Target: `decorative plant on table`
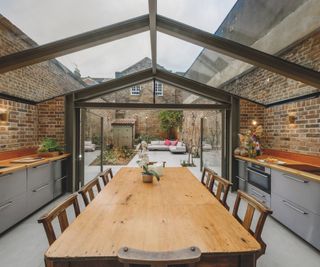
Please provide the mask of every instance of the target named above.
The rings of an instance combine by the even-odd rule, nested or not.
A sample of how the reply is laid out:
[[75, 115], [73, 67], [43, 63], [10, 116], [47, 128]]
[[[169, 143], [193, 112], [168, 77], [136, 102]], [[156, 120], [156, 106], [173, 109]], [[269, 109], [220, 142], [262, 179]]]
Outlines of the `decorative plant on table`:
[[244, 134], [239, 134], [239, 138], [240, 146], [236, 148], [234, 152], [236, 155], [247, 156], [255, 158], [255, 157], [260, 155], [261, 153], [261, 138], [263, 135], [263, 127], [260, 125], [256, 127], [253, 125], [254, 126], [250, 129]]
[[43, 155], [49, 154], [47, 155], [55, 154], [55, 152], [58, 154], [63, 152], [63, 150], [59, 144], [55, 139], [51, 138], [44, 138], [40, 145], [39, 144], [38, 153], [39, 153]]
[[142, 172], [142, 176], [143, 182], [148, 183], [152, 183], [153, 181], [153, 176], [155, 176], [158, 181], [160, 181], [160, 177], [158, 173], [154, 170], [151, 170], [150, 167], [149, 162], [149, 158], [147, 152], [147, 144], [144, 140], [142, 143], [141, 141], [141, 150], [139, 154], [139, 159], [137, 162], [140, 167], [142, 167], [143, 171]]

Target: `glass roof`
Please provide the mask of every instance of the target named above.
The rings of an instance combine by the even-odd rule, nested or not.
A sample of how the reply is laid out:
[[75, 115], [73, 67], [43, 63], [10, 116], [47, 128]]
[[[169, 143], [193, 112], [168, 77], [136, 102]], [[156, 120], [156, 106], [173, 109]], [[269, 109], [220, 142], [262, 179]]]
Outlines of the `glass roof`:
[[[267, 1], [245, 0], [202, 0], [200, 5], [198, 0], [158, 0], [157, 13], [167, 17], [219, 36], [273, 55], [277, 54], [306, 35], [306, 31], [313, 31], [315, 27], [319, 27], [320, 22], [306, 16], [302, 23], [300, 18], [308, 11], [317, 13], [316, 8], [312, 11], [310, 1], [304, 0], [271, 0]], [[1, 56], [23, 50], [94, 29], [130, 19], [142, 15], [149, 14], [148, 0], [120, 0], [116, 1], [94, 0], [89, 2], [84, 0], [55, 1], [45, 0], [2, 0], [0, 4], [1, 12], [11, 22], [5, 22], [12, 27], [16, 26], [14, 34], [9, 38], [19, 38], [27, 42], [17, 47], [13, 47], [3, 51]], [[222, 88], [239, 95], [249, 95], [233, 88], [229, 90], [228, 86], [244, 74], [253, 69], [254, 66], [241, 61], [162, 33], [157, 31], [157, 43], [156, 47], [158, 68], [162, 68], [196, 81], [215, 87]], [[105, 81], [116, 78], [152, 67], [150, 37], [150, 31], [131, 36], [60, 57], [57, 59], [73, 72], [75, 69], [80, 71], [82, 77], [96, 78]], [[294, 81], [283, 76], [270, 72], [269, 81], [274, 79], [284, 81], [298, 90], [292, 92], [291, 97], [302, 93], [297, 89], [306, 86], [302, 83]], [[302, 57], [298, 58], [290, 57], [284, 58], [317, 71], [317, 66], [311, 60]], [[261, 97], [253, 94], [259, 92], [253, 87], [251, 96], [258, 101]], [[263, 100], [264, 103], [273, 102], [271, 91], [270, 95]], [[304, 93], [319, 90], [308, 85]], [[18, 73], [28, 70], [31, 66], [12, 71]], [[270, 88], [266, 87], [263, 95], [267, 95]], [[266, 71], [257, 67], [255, 73]], [[92, 80], [89, 85], [94, 85], [96, 81]], [[288, 96], [284, 92], [283, 99]]]

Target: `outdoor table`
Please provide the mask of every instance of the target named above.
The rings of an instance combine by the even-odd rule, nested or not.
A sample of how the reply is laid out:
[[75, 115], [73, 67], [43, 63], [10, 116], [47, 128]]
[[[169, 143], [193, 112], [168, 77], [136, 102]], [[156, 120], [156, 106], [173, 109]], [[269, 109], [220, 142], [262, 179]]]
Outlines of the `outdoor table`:
[[142, 183], [141, 168], [135, 168], [123, 167], [114, 177], [111, 181], [96, 197], [54, 243], [49, 248], [45, 254], [46, 266], [64, 267], [83, 266], [122, 266], [117, 260], [117, 253], [120, 248], [125, 246], [148, 251], [169, 251], [194, 246], [199, 247], [202, 253], [201, 260], [197, 266], [243, 266], [251, 267], [256, 265], [255, 253], [260, 249], [260, 245], [220, 203], [197, 179], [186, 167], [164, 167], [164, 173], [159, 183], [155, 178], [152, 184]]

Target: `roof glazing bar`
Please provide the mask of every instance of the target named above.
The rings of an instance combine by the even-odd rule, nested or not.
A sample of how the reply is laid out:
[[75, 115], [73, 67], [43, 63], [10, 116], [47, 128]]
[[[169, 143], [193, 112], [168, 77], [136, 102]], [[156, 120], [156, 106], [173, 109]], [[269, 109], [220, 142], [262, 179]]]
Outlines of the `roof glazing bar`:
[[156, 73], [157, 63], [157, 33], [156, 26], [157, 6], [157, 0], [149, 0], [149, 23], [150, 31], [151, 49], [152, 67], [152, 71], [154, 75]]

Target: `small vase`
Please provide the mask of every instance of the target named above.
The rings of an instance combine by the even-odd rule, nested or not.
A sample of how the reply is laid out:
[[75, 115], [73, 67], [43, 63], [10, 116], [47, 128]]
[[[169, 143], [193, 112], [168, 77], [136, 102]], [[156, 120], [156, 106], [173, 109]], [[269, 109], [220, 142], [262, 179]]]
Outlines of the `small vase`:
[[146, 174], [142, 174], [142, 179], [144, 183], [152, 183], [153, 181], [153, 175]]

